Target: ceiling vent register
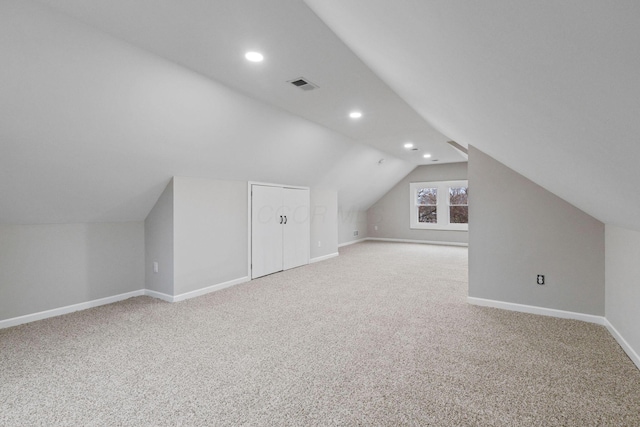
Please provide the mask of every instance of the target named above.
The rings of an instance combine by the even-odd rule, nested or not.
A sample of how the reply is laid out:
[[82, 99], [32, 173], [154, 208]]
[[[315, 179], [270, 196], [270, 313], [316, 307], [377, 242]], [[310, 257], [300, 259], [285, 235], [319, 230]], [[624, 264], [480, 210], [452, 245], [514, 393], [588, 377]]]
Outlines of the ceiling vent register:
[[310, 91], [318, 88], [318, 86], [307, 79], [302, 77], [295, 79], [289, 81], [287, 82], [298, 88], [305, 91]]

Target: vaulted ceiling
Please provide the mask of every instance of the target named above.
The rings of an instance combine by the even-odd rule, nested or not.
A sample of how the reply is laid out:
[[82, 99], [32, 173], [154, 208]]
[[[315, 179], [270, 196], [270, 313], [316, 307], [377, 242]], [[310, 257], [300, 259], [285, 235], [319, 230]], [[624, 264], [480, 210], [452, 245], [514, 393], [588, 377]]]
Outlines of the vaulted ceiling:
[[[634, 188], [640, 180], [640, 145], [637, 140], [640, 83], [635, 74], [640, 61], [639, 7], [636, 2], [415, 1], [363, 0], [181, 0], [7, 0], [0, 3], [0, 142], [0, 223], [26, 223], [142, 220], [172, 175], [278, 182], [338, 189], [342, 208], [365, 209], [418, 164], [461, 161], [465, 158], [445, 142], [450, 139], [475, 146], [602, 221], [640, 230], [640, 195]], [[286, 82], [303, 76], [320, 87], [306, 93]], [[246, 50], [261, 50], [266, 61], [253, 65], [242, 58]], [[357, 122], [346, 115], [354, 108], [364, 113]], [[402, 144], [411, 140], [420, 150], [408, 152]]]
[[469, 1], [305, 0], [329, 27], [383, 80], [423, 117], [444, 134], [465, 145], [471, 144], [603, 222], [640, 230], [640, 166], [640, 77], [640, 2], [632, 0], [610, 1], [554, 0], [534, 1], [513, 0]]
[[[173, 174], [218, 179], [250, 180], [327, 187], [337, 190], [342, 209], [365, 209], [418, 164], [438, 159], [441, 163], [465, 159], [446, 143], [446, 139], [369, 70], [302, 1], [168, 0], [104, 1], [100, 0], [24, 1], [8, 0], [0, 3], [0, 142], [4, 150], [0, 160], [0, 223], [21, 223], [143, 220], [165, 185]], [[321, 87], [306, 93], [286, 82], [303, 76]], [[248, 49], [260, 49], [267, 58], [260, 65], [247, 62], [243, 56]], [[351, 109], [361, 110], [364, 116], [356, 122], [347, 116]], [[401, 145], [411, 139], [421, 151], [406, 151]], [[421, 156], [427, 151], [433, 155], [428, 161]]]

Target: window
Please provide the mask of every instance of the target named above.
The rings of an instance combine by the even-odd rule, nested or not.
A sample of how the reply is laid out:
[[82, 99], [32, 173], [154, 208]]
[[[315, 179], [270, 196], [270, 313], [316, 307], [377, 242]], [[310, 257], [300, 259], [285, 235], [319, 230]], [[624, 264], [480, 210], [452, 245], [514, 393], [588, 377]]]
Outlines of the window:
[[468, 186], [460, 186], [458, 187], [449, 187], [449, 224], [468, 224]]
[[423, 223], [437, 223], [437, 188], [420, 188], [417, 195], [418, 199], [418, 222]]
[[459, 230], [464, 231], [468, 230], [468, 181], [440, 181], [436, 182], [419, 182], [410, 184], [410, 229], [428, 229]]

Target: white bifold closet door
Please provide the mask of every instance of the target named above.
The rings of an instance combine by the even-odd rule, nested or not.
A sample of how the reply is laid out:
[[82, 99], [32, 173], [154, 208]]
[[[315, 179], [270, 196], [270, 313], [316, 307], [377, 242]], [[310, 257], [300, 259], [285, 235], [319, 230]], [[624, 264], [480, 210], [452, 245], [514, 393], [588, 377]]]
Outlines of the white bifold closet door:
[[283, 188], [283, 211], [285, 219], [285, 223], [283, 226], [283, 269], [285, 270], [309, 263], [310, 241], [309, 210], [309, 190], [305, 189], [301, 189]]
[[252, 185], [252, 220], [251, 239], [252, 243], [251, 254], [252, 278], [263, 276], [274, 272], [283, 270], [283, 223], [282, 203], [283, 199], [283, 188], [266, 186]]
[[251, 251], [252, 279], [309, 263], [310, 239], [309, 216], [309, 190], [274, 186], [252, 185], [252, 233], [251, 238], [252, 246]]

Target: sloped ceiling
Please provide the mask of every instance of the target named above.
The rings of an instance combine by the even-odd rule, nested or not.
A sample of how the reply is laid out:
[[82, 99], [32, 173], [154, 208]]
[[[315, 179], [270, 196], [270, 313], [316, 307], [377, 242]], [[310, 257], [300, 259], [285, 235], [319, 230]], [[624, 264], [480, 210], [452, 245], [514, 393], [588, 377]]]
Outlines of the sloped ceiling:
[[393, 2], [386, 0], [305, 0], [309, 5], [362, 60], [414, 109], [442, 133], [465, 145], [471, 144], [603, 222], [640, 230], [640, 136], [640, 77], [640, 2], [626, 0], [611, 2], [574, 0], [566, 1], [530, 1], [496, 0], [479, 2], [446, 0]]
[[[143, 220], [172, 175], [218, 179], [247, 180], [317, 186], [338, 190], [340, 204], [346, 209], [365, 209], [418, 164], [400, 149], [402, 139], [397, 140], [389, 151], [366, 143], [366, 139], [401, 138], [402, 129], [419, 134], [444, 147], [442, 156], [460, 160], [460, 156], [445, 145], [446, 138], [432, 128], [358, 60], [341, 43], [302, 2], [291, 2], [308, 16], [301, 25], [310, 26], [308, 15], [344, 50], [340, 55], [352, 62], [372, 88], [372, 95], [381, 97], [371, 104], [369, 122], [353, 123], [345, 115], [354, 103], [349, 94], [365, 92], [361, 87], [345, 92], [345, 102], [339, 105], [336, 95], [317, 99], [329, 117], [326, 124], [307, 97], [307, 118], [285, 111], [289, 106], [243, 94], [198, 69], [199, 64], [188, 64], [125, 38], [72, 15], [71, 11], [97, 11], [108, 18], [122, 9], [125, 16], [112, 21], [142, 28], [153, 27], [157, 22], [144, 20], [144, 11], [157, 7], [180, 21], [179, 30], [199, 22], [196, 14], [210, 3], [230, 6], [241, 3], [250, 8], [250, 2], [88, 2], [67, 2], [70, 10], [55, 9], [37, 2], [8, 0], [0, 3], [0, 140], [0, 223], [56, 223]], [[214, 51], [204, 64], [220, 62], [225, 71], [240, 70], [236, 85], [252, 79], [254, 86], [269, 85], [257, 68], [250, 79], [244, 59], [230, 65]], [[190, 34], [179, 40], [177, 50], [199, 52], [192, 59], [205, 54], [197, 48], [199, 40]], [[291, 104], [302, 103], [300, 96], [308, 95], [286, 85], [283, 77], [279, 82]], [[383, 111], [392, 104], [393, 120], [376, 119], [374, 110]], [[239, 35], [213, 33], [203, 34], [222, 38], [229, 42]], [[227, 21], [229, 16], [212, 13], [211, 23]], [[297, 77], [308, 70], [297, 68], [285, 76]], [[245, 51], [235, 45], [233, 54], [241, 59]], [[129, 4], [147, 7], [134, 14]], [[100, 5], [112, 4], [111, 14]], [[274, 25], [270, 31], [277, 33], [284, 29]], [[310, 42], [299, 36], [300, 45]], [[298, 34], [286, 34], [294, 41]]]
[[[329, 186], [339, 191], [342, 207], [365, 209], [417, 164], [425, 163], [420, 154], [404, 151], [400, 145], [409, 138], [445, 161], [464, 160], [444, 142], [450, 138], [464, 145], [472, 144], [537, 183], [604, 222], [640, 230], [639, 143], [640, 80], [636, 76], [640, 63], [640, 3], [635, 1], [597, 2], [454, 1], [316, 0], [299, 1], [99, 0], [6, 0], [0, 3], [0, 223], [29, 223], [142, 220], [171, 175], [181, 175], [220, 179], [258, 180]], [[247, 48], [263, 49], [268, 58], [260, 67], [247, 66], [241, 56]], [[302, 93], [285, 82], [303, 75], [321, 86], [317, 92]], [[362, 109], [366, 116], [358, 124], [345, 117], [350, 108]]]
[[[461, 161], [460, 157], [445, 144], [447, 137], [436, 131], [383, 82], [300, 0], [218, 0], [212, 1], [186, 0], [39, 0], [97, 29], [224, 84], [240, 92], [320, 124], [355, 140], [363, 141], [404, 160], [420, 164], [426, 162], [421, 155], [402, 149], [403, 142], [410, 140], [439, 156], [441, 161]], [[311, 92], [304, 92], [286, 82], [303, 76], [321, 87]], [[258, 49], [267, 59], [259, 64], [249, 64], [244, 58], [244, 52]], [[356, 123], [346, 115], [351, 108], [363, 111], [364, 117]]]

